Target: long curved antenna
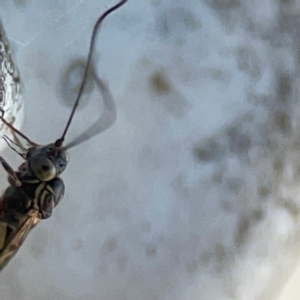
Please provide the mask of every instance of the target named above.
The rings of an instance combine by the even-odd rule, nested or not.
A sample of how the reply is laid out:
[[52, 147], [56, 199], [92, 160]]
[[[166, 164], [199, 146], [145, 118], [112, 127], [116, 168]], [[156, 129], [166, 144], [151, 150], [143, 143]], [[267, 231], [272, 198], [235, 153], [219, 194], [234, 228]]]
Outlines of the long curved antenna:
[[108, 88], [100, 78], [93, 72], [94, 79], [97, 85], [101, 92], [103, 98], [104, 104], [104, 110], [102, 114], [99, 119], [95, 122], [76, 138], [72, 141], [67, 144], [64, 148], [69, 149], [87, 140], [105, 130], [111, 126], [115, 122], [116, 118], [116, 109], [114, 101], [112, 96]]
[[116, 10], [127, 2], [129, 0], [122, 0], [117, 4], [109, 9], [99, 17], [99, 18], [95, 24], [93, 30], [90, 44], [87, 62], [84, 75], [78, 94], [71, 113], [66, 126], [62, 135], [55, 143], [56, 148], [57, 147], [61, 147], [64, 141], [67, 132], [71, 123], [77, 107], [78, 105], [85, 87], [88, 75], [89, 68], [91, 63], [92, 56], [94, 48], [95, 40], [97, 35], [98, 29], [104, 19], [111, 13]]

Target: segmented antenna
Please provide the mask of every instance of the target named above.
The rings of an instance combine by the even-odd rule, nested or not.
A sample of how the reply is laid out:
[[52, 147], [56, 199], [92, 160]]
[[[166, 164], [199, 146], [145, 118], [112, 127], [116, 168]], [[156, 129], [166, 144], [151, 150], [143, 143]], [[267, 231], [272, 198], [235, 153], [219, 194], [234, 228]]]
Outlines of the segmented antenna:
[[63, 143], [68, 130], [71, 123], [74, 115], [77, 108], [83, 92], [87, 81], [89, 68], [91, 64], [92, 57], [96, 38], [99, 27], [104, 19], [111, 13], [116, 10], [127, 2], [129, 0], [125, 0], [121, 1], [117, 4], [109, 9], [101, 15], [95, 24], [93, 29], [88, 55], [87, 63], [85, 69], [84, 76], [75, 102], [72, 111], [68, 120], [66, 126], [62, 135], [55, 143], [56, 148], [57, 147], [61, 147]]

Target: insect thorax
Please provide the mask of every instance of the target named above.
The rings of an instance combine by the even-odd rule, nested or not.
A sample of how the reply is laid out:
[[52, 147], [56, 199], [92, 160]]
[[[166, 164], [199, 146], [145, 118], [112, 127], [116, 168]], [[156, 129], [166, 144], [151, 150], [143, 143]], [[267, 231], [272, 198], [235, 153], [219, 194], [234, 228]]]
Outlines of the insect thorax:
[[5, 191], [3, 197], [3, 216], [2, 220], [7, 223], [10, 227], [15, 228], [31, 209], [35, 209], [39, 211], [40, 217], [42, 219], [48, 218], [52, 215], [52, 211], [55, 206], [59, 203], [64, 194], [65, 187], [63, 181], [57, 177], [52, 180], [45, 182], [40, 181], [37, 183], [26, 183], [22, 182], [22, 187], [13, 186], [9, 186]]

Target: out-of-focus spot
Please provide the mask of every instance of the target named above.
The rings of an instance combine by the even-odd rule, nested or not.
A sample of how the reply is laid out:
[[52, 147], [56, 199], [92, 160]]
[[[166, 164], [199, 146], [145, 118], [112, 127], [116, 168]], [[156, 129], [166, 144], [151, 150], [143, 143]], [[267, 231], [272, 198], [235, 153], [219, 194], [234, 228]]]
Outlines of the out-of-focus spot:
[[147, 245], [145, 249], [146, 256], [150, 258], [155, 258], [157, 254], [157, 250], [155, 245], [151, 244], [149, 245]]
[[161, 72], [157, 71], [150, 76], [150, 83], [154, 91], [160, 94], [169, 94], [171, 90], [171, 86], [163, 72]]
[[109, 255], [107, 254], [111, 253], [116, 250], [117, 246], [117, 238], [115, 237], [111, 237], [113, 238], [109, 238], [104, 244], [102, 248], [102, 254], [105, 255]]
[[[74, 60], [71, 64], [69, 64], [61, 77], [60, 88], [60, 93], [65, 105], [69, 107], [72, 107], [76, 100], [83, 78], [85, 70], [86, 63], [83, 59]], [[87, 103], [87, 97], [83, 97], [88, 94], [92, 91], [94, 86], [93, 75], [94, 69], [93, 64], [89, 70], [83, 94], [78, 107], [80, 108], [84, 107]]]
[[273, 120], [273, 129], [278, 131], [284, 134], [290, 134], [291, 132], [291, 122], [289, 114], [287, 112], [278, 110], [274, 113]]
[[199, 161], [204, 162], [209, 162], [218, 158], [220, 154], [220, 148], [218, 144], [213, 140], [209, 140], [211, 141], [207, 141], [204, 145], [196, 145], [193, 149], [193, 153], [194, 155]]
[[162, 69], [158, 71], [154, 71], [151, 76], [150, 74], [149, 83], [150, 90], [153, 94], [152, 99], [156, 100], [157, 102], [161, 103], [165, 110], [175, 117], [182, 118], [189, 109], [190, 105], [188, 101], [177, 89], [171, 82], [167, 75]]
[[253, 49], [244, 47], [239, 47], [236, 51], [236, 56], [238, 67], [240, 70], [245, 72], [254, 78], [259, 78], [261, 75], [261, 66], [260, 68], [261, 63], [258, 57]]

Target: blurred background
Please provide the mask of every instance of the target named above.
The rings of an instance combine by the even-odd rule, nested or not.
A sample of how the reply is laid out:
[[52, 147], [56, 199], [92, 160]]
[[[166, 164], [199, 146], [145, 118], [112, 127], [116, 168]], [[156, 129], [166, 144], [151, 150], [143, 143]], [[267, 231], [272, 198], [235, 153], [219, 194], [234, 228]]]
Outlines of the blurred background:
[[[70, 162], [62, 177], [66, 185], [66, 194], [50, 219], [43, 221], [34, 229], [17, 255], [0, 275], [0, 299], [61, 299], [161, 300], [264, 299], [300, 299], [296, 292], [289, 297], [283, 289], [294, 271], [300, 254], [300, 212], [300, 175], [299, 40], [300, 0], [265, 1], [251, 0], [130, 0], [127, 4], [114, 13], [105, 21], [98, 36], [94, 64], [98, 73], [108, 84], [116, 102], [118, 113], [117, 121], [109, 130], [70, 151]], [[117, 2], [107, 0], [91, 1], [2, 0], [0, 14], [20, 72], [25, 110], [23, 130], [34, 142], [48, 144], [60, 136], [68, 118], [75, 95], [72, 90], [80, 78], [77, 67], [87, 54], [93, 24], [99, 15]], [[90, 85], [66, 140], [74, 138], [95, 119], [101, 110], [98, 91]], [[1, 154], [16, 168], [21, 162], [13, 151], [6, 150]], [[5, 171], [1, 175], [1, 190], [7, 186]], [[294, 290], [292, 284], [285, 288]]]

